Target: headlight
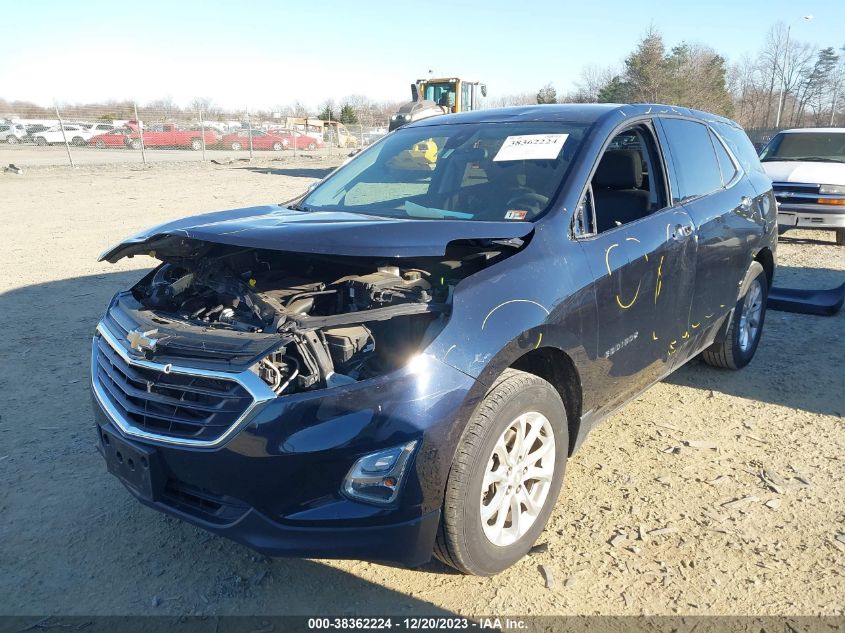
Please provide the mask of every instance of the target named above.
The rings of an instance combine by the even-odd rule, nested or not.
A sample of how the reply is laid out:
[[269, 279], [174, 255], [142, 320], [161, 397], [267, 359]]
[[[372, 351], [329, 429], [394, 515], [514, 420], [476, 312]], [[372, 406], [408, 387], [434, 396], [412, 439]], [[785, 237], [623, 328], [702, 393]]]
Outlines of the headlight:
[[379, 504], [387, 504], [393, 502], [399, 493], [407, 464], [417, 444], [416, 440], [409, 443], [365, 455], [357, 461], [350, 470], [343, 483], [343, 492], [352, 498]]
[[821, 185], [819, 189], [819, 194], [832, 194], [845, 195], [845, 185]]

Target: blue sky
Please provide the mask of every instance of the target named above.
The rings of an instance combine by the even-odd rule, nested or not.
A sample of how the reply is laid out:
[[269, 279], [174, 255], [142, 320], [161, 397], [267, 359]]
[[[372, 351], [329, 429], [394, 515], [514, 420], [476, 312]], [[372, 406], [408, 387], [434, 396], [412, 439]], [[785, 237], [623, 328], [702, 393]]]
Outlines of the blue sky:
[[539, 89], [549, 81], [561, 92], [571, 88], [585, 65], [619, 64], [652, 23], [662, 32], [669, 46], [682, 41], [707, 43], [730, 60], [758, 51], [772, 23], [793, 21], [808, 13], [815, 16], [811, 22], [798, 21], [791, 37], [821, 46], [845, 46], [845, 0], [704, 0], [700, 1], [562, 0], [490, 0], [486, 2], [425, 0], [416, 4], [408, 1], [314, 2], [261, 1], [211, 2], [146, 0], [141, 2], [28, 0], [24, 3], [0, 0], [4, 16], [15, 15], [26, 28], [4, 29], [0, 44], [0, 97], [45, 103], [134, 98], [142, 102], [168, 95], [183, 105], [196, 96], [208, 96], [224, 107], [270, 107], [298, 99], [313, 108], [325, 98], [364, 93], [377, 100], [408, 98], [410, 82], [429, 71], [486, 81], [491, 97]]

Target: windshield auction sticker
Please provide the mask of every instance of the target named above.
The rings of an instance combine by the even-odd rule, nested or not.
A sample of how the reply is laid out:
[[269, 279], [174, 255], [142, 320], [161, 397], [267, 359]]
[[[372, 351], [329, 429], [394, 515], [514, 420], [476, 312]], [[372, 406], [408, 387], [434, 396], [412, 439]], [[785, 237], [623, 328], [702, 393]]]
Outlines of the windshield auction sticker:
[[493, 160], [500, 161], [556, 159], [569, 134], [535, 134], [531, 135], [508, 136], [497, 153]]

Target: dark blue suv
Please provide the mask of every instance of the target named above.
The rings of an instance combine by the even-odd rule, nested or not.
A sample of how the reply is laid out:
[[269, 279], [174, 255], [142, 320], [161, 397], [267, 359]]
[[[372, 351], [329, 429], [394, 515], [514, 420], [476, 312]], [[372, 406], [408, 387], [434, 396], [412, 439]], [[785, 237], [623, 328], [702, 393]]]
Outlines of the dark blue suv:
[[494, 575], [524, 555], [543, 529], [560, 491], [567, 459], [596, 424], [697, 354], [713, 365], [735, 370], [749, 363], [759, 342], [775, 264], [776, 208], [770, 185], [743, 130], [727, 118], [661, 105], [561, 105], [501, 109], [435, 117], [398, 129], [356, 156], [302, 196], [288, 203], [205, 214], [152, 228], [106, 251], [105, 261], [143, 253], [161, 261], [159, 266], [111, 302], [92, 342], [92, 385], [100, 447], [109, 468], [141, 502], [272, 555], [363, 558], [420, 565], [434, 556], [466, 573]]

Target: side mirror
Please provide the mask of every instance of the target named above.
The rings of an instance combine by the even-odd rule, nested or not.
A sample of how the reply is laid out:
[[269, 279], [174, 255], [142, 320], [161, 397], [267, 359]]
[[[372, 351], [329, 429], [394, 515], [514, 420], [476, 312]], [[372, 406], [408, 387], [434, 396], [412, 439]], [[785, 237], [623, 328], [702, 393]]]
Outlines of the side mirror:
[[360, 148], [356, 148], [356, 149], [351, 150], [349, 154], [347, 155], [349, 158], [353, 157], [362, 151]]
[[411, 93], [412, 97], [411, 101], [416, 102], [420, 100], [420, 97], [418, 88], [417, 84], [411, 84]]
[[480, 91], [482, 96], [485, 97], [487, 96], [487, 88], [486, 84], [481, 84], [480, 87]]

